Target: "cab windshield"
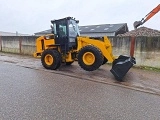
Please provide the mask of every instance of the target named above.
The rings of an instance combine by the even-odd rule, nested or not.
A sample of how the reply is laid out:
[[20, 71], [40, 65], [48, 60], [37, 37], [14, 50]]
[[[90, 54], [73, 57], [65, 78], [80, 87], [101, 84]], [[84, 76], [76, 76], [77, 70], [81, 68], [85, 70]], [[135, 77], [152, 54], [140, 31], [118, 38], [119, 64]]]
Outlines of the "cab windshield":
[[80, 34], [78, 26], [75, 20], [70, 20], [69, 23], [69, 36], [71, 37], [75, 37], [80, 36]]

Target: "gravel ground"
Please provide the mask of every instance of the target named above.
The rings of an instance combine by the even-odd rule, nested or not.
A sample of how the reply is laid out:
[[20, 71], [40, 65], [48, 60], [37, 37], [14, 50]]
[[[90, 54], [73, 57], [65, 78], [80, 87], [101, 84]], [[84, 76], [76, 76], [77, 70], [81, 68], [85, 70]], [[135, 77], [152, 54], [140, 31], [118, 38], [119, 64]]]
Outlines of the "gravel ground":
[[[46, 71], [51, 72], [58, 74], [62, 74], [64, 75], [91, 81], [96, 82], [100, 82], [106, 84], [111, 84], [116, 86], [120, 86], [128, 88], [142, 91], [160, 95], [160, 72], [158, 71], [141, 69], [134, 67], [131, 68], [124, 78], [124, 82], [117, 82], [112, 74], [110, 73], [111, 65], [106, 64], [100, 67], [99, 69], [92, 72], [88, 72], [80, 68], [76, 61], [71, 66], [67, 66], [63, 65], [57, 70], [56, 71], [52, 70], [48, 70]], [[33, 69], [44, 70], [46, 70], [41, 64], [41, 63], [40, 59], [36, 58], [34, 58], [31, 56], [27, 56], [12, 54], [0, 53], [0, 61], [7, 62], [18, 65], [19, 66], [25, 67]]]

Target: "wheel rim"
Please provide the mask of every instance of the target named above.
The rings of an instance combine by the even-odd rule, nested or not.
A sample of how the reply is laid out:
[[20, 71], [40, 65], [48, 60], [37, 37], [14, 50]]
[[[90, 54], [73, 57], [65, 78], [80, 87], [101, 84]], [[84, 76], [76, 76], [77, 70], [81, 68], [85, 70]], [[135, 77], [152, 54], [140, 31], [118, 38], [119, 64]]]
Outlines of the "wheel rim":
[[49, 54], [48, 53], [45, 57], [45, 63], [48, 65], [52, 65], [54, 60], [52, 56]]
[[83, 56], [83, 62], [87, 65], [92, 65], [95, 61], [95, 57], [93, 53], [91, 52], [86, 52]]

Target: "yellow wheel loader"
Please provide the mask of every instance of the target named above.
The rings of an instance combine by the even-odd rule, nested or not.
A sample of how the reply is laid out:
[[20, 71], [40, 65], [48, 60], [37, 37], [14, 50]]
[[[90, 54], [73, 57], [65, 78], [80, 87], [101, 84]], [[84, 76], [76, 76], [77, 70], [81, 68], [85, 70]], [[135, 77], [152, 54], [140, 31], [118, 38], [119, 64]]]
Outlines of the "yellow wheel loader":
[[71, 65], [74, 61], [78, 61], [79, 66], [85, 70], [88, 71], [92, 71], [98, 69], [99, 67], [107, 62], [113, 63], [112, 66], [111, 72], [115, 77], [117, 80], [121, 81], [122, 79], [128, 71], [135, 63], [135, 58], [131, 57], [123, 56], [119, 56], [117, 60], [112, 54], [112, 46], [107, 36], [101, 37], [86, 37], [80, 36], [80, 33], [78, 27], [78, 22], [80, 22], [76, 20], [71, 17], [67, 17], [65, 18], [51, 21], [52, 25], [52, 33], [54, 34], [50, 34], [37, 38], [36, 43], [36, 49], [37, 49], [33, 56], [37, 57], [39, 56], [41, 57], [41, 61], [44, 68], [54, 70], [58, 69], [61, 65], [63, 63], [67, 65]]

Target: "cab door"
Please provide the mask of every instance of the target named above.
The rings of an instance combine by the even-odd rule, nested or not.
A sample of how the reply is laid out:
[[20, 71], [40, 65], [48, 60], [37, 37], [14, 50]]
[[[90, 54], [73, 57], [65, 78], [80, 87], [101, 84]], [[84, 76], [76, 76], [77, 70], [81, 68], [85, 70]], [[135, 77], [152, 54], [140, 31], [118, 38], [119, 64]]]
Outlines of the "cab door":
[[60, 20], [62, 21], [58, 21], [56, 24], [56, 32], [55, 43], [60, 46], [62, 54], [63, 53], [67, 53], [69, 51], [69, 47], [68, 42], [69, 41], [68, 38], [68, 33], [67, 28], [68, 30], [67, 25], [67, 21], [65, 20]]

